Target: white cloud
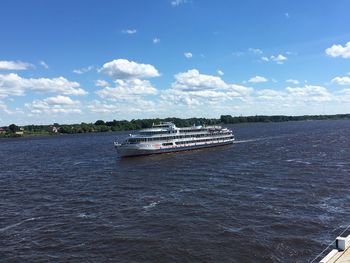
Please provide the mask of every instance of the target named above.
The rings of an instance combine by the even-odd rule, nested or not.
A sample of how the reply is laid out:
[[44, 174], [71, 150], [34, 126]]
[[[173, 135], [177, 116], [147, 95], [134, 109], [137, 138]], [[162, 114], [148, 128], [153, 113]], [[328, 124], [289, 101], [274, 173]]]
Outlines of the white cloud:
[[96, 80], [95, 83], [96, 86], [101, 87], [105, 87], [109, 86], [109, 83], [107, 81], [103, 80]]
[[190, 52], [185, 52], [184, 55], [187, 59], [188, 57], [188, 59], [193, 57], [193, 54]]
[[188, 3], [188, 1], [186, 0], [173, 0], [170, 2], [173, 7], [176, 7], [180, 5]]
[[273, 61], [271, 62], [276, 62], [278, 64], [283, 64], [287, 59], [288, 58], [281, 54], [279, 54], [276, 56], [273, 55], [269, 57], [264, 56], [260, 59], [266, 62]]
[[218, 68], [217, 73], [221, 76], [225, 75], [224, 74], [224, 72], [219, 69]]
[[154, 44], [156, 44], [160, 42], [160, 39], [158, 38], [154, 38], [153, 41]]
[[166, 104], [169, 107], [176, 105], [186, 106], [193, 107], [199, 106], [201, 104], [199, 100], [193, 96], [191, 94], [172, 89], [169, 89], [162, 92], [161, 96], [162, 102]]
[[32, 114], [44, 114], [42, 113], [48, 114], [71, 113], [82, 113], [81, 108], [80, 110], [81, 105], [80, 101], [74, 101], [70, 98], [66, 96], [64, 96], [58, 95], [60, 96], [53, 97], [49, 97], [45, 99], [41, 100], [35, 100], [30, 103], [25, 103], [25, 107], [29, 109]]
[[94, 101], [87, 106], [87, 107], [91, 112], [98, 113], [107, 113], [105, 114], [119, 112], [122, 110], [119, 104], [109, 104], [101, 102], [97, 100], [94, 100]]
[[156, 111], [158, 114], [159, 105], [156, 106], [153, 101], [145, 100], [141, 98], [137, 98], [132, 101], [120, 101], [111, 103], [104, 101], [95, 100], [86, 105], [90, 112], [94, 113], [103, 114], [107, 115], [113, 113], [117, 113], [123, 116], [129, 116], [133, 114], [135, 115], [133, 116], [139, 118], [140, 114], [145, 114], [151, 112], [155, 113]]
[[137, 30], [135, 29], [125, 29], [121, 31], [123, 34], [127, 34], [131, 35], [132, 34], [136, 34], [137, 32]]
[[44, 61], [40, 61], [39, 63], [43, 68], [48, 69], [49, 68], [48, 64]]
[[59, 95], [54, 97], [49, 97], [44, 100], [46, 102], [50, 105], [71, 105], [76, 104], [79, 102], [77, 101], [73, 101], [70, 97], [66, 96]]
[[21, 78], [21, 77], [14, 73], [9, 73], [11, 74], [0, 74], [0, 98], [2, 98], [10, 96], [22, 96], [25, 94], [25, 90], [27, 87], [25, 83], [25, 80]]
[[23, 96], [26, 90], [30, 90], [35, 91], [47, 93], [58, 93], [66, 95], [85, 95], [88, 93], [81, 88], [79, 83], [75, 82], [71, 82], [63, 77], [53, 78], [52, 79], [46, 78], [23, 78], [18, 75], [14, 73], [8, 74], [0, 74], [0, 97], [17, 96]]
[[346, 105], [349, 105], [350, 101], [350, 89], [344, 89], [340, 91], [339, 91], [337, 95], [339, 96], [337, 97], [339, 101], [339, 102], [344, 103], [346, 103]]
[[247, 87], [240, 85], [234, 84], [230, 84], [229, 86], [228, 84], [228, 89], [231, 95], [236, 94], [234, 97], [245, 97], [252, 93], [254, 90], [253, 88]]
[[333, 78], [331, 82], [336, 84], [343, 85], [350, 85], [350, 77], [345, 76], [343, 77], [337, 77]]
[[32, 64], [20, 61], [0, 61], [0, 70], [25, 70], [33, 66]]
[[249, 48], [248, 51], [255, 54], [261, 54], [264, 52], [260, 49], [256, 48]]
[[260, 76], [255, 76], [251, 78], [248, 80], [248, 82], [253, 83], [260, 83], [269, 81], [264, 77]]
[[269, 89], [263, 89], [265, 90], [260, 90], [256, 92], [256, 97], [257, 95], [258, 99], [269, 100], [282, 100], [285, 95], [283, 92], [275, 90]]
[[307, 85], [303, 86], [305, 87], [294, 87], [296, 88], [287, 87], [286, 89], [289, 94], [295, 97], [299, 100], [306, 101], [322, 102], [331, 101], [332, 97], [331, 93], [325, 88], [321, 86]]
[[77, 96], [82, 95], [86, 95], [87, 93], [86, 91], [81, 88], [79, 83], [70, 81], [63, 77], [56, 77], [58, 78], [53, 78], [51, 79], [47, 78], [43, 78], [33, 79], [35, 78], [25, 79], [25, 80], [27, 84], [27, 87], [34, 91], [42, 92], [47, 93], [45, 92], [52, 93], [60, 93], [66, 95], [75, 95]]
[[343, 58], [350, 58], [350, 41], [346, 43], [345, 46], [339, 45], [335, 45], [335, 44], [325, 50], [326, 54], [332, 57], [337, 57], [339, 56]]
[[157, 93], [157, 89], [152, 86], [148, 80], [132, 79], [126, 80], [116, 80], [117, 85], [115, 88], [107, 87], [97, 91], [96, 92], [97, 95], [104, 99], [111, 100], [133, 100], [133, 99], [148, 95], [153, 95]]
[[200, 74], [198, 70], [194, 69], [193, 69], [186, 72], [176, 74], [175, 77], [176, 81], [172, 84], [172, 88], [175, 89], [187, 91], [202, 90], [210, 89], [223, 88], [227, 87], [227, 85], [220, 77], [202, 74]]
[[83, 68], [79, 69], [75, 69], [74, 68], [73, 73], [78, 74], [82, 74], [90, 71], [94, 69], [94, 66], [90, 65], [90, 66]]
[[222, 102], [237, 99], [241, 99], [248, 96], [253, 90], [252, 88], [248, 88], [240, 85], [225, 83], [220, 77], [211, 75], [201, 74], [197, 69], [193, 69], [186, 72], [182, 72], [175, 75], [175, 82], [172, 83], [171, 88], [166, 90], [161, 93], [161, 103], [164, 103], [174, 110], [179, 105], [189, 106], [193, 111], [195, 106], [197, 110], [207, 111], [209, 105], [217, 107], [219, 102]]
[[270, 59], [271, 60], [277, 63], [278, 64], [283, 64], [286, 59], [287, 61], [287, 57], [286, 57], [281, 54], [280, 54], [276, 56], [271, 56]]
[[[0, 101], [0, 111], [5, 112], [7, 114], [11, 114], [14, 113], [10, 110], [9, 110], [7, 106], [4, 102]], [[1, 123], [1, 119], [0, 117], [0, 121]]]
[[287, 83], [291, 83], [296, 85], [300, 83], [298, 80], [292, 79], [287, 79], [286, 81]]
[[140, 64], [133, 61], [129, 61], [125, 59], [118, 59], [105, 63], [99, 71], [107, 75], [113, 79], [138, 79], [156, 77], [160, 75], [155, 67], [149, 64]]

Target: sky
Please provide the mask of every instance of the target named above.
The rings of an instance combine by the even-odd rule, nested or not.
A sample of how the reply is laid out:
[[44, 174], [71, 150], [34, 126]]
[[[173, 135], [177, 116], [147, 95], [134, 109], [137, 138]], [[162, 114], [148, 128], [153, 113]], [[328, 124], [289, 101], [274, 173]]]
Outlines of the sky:
[[218, 118], [222, 115], [242, 116], [253, 115], [293, 115], [350, 113], [350, 1], [344, 0], [331, 1], [255, 0], [221, 0], [217, 1], [201, 0], [112, 0], [51, 0], [2, 0], [0, 4], [0, 127], [14, 123], [18, 125], [37, 124], [94, 122], [99, 119], [110, 120], [175, 117], [201, 117]]

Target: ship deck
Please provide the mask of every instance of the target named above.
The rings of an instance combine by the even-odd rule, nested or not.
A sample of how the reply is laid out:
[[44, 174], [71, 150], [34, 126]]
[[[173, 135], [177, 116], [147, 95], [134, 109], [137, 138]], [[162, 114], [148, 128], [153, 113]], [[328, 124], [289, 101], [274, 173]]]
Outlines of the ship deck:
[[[337, 237], [335, 244], [336, 244], [334, 249], [329, 252], [320, 262], [321, 263], [343, 263], [347, 262], [350, 263], [350, 235], [346, 236], [348, 237]], [[349, 225], [348, 228], [350, 227]]]
[[350, 248], [348, 248], [344, 251], [341, 251], [335, 250], [333, 254], [335, 254], [327, 261], [324, 262], [328, 263], [345, 263], [345, 262], [349, 263], [350, 261]]

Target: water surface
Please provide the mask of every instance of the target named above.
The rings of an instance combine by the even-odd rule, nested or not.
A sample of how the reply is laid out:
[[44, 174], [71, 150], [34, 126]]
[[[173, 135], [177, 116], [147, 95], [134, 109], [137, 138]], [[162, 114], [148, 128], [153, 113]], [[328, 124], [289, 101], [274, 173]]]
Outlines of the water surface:
[[120, 159], [113, 147], [113, 140], [122, 140], [128, 133], [87, 134], [34, 138], [0, 139], [0, 257], [2, 262], [309, 262], [350, 223], [350, 121], [337, 121], [316, 121], [277, 123], [266, 123], [231, 125], [238, 141], [233, 145], [193, 151], [124, 159]]

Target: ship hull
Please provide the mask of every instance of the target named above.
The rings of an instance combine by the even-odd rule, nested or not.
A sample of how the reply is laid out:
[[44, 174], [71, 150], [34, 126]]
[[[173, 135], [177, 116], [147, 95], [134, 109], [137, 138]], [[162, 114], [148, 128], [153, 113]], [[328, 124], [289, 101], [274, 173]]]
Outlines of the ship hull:
[[191, 145], [183, 146], [176, 146], [163, 148], [159, 147], [155, 147], [152, 145], [148, 145], [142, 146], [138, 145], [134, 145], [116, 146], [117, 151], [120, 157], [128, 157], [158, 154], [176, 152], [182, 151], [186, 151], [199, 149], [212, 147], [221, 146], [225, 145], [232, 144], [234, 140], [224, 140], [226, 141], [211, 143], [207, 143]]

